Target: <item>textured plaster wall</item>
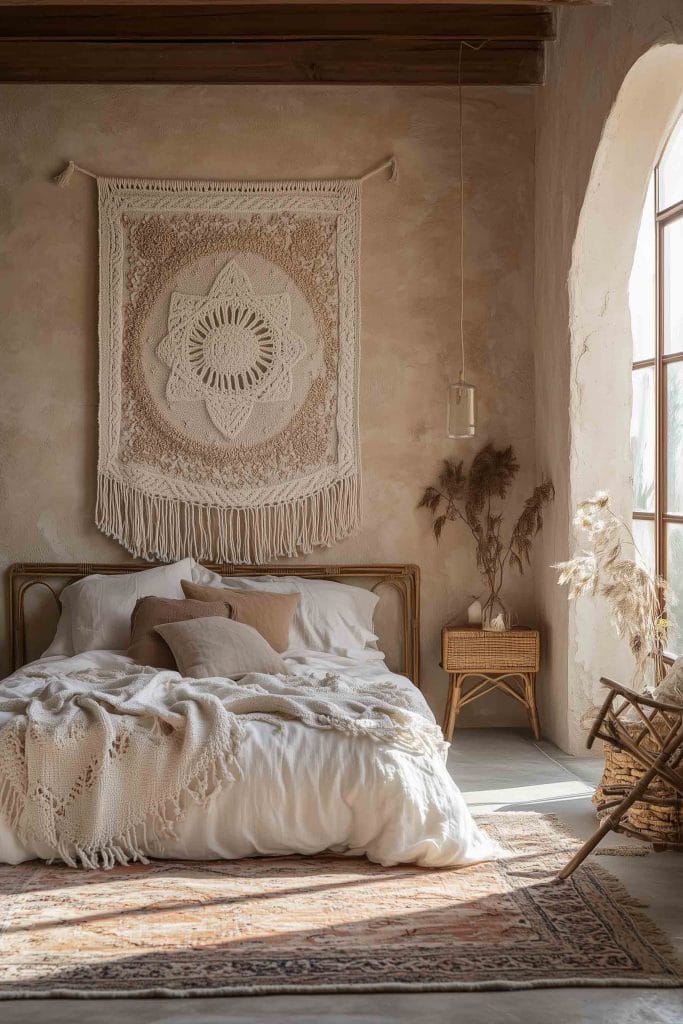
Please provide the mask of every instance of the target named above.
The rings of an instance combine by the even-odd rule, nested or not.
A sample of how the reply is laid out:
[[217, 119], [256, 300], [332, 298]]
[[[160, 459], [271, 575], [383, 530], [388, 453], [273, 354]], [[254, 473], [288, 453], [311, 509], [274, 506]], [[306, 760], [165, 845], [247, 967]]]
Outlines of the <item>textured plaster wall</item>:
[[[536, 194], [536, 447], [539, 466], [554, 472], [558, 495], [537, 553], [535, 580], [537, 601], [551, 637], [546, 664], [547, 689], [543, 712], [551, 737], [565, 749], [577, 753], [584, 747], [586, 722], [600, 698], [598, 677], [612, 673], [628, 680], [629, 663], [622, 646], [614, 641], [604, 609], [590, 600], [568, 607], [565, 592], [558, 589], [550, 563], [567, 557], [573, 542], [571, 518], [575, 502], [604, 487], [611, 491], [621, 512], [630, 514], [630, 455], [628, 446], [631, 344], [627, 289], [640, 214], [650, 173], [683, 94], [683, 69], [679, 47], [661, 44], [683, 42], [683, 7], [679, 0], [614, 0], [611, 7], [565, 9], [558, 14], [558, 39], [549, 52], [547, 85], [537, 95]], [[569, 466], [569, 474], [553, 468]]]
[[[440, 624], [465, 606], [478, 585], [471, 545], [461, 532], [446, 534], [438, 550], [415, 500], [447, 454], [472, 452], [471, 445], [444, 438], [446, 380], [455, 373], [457, 197], [457, 97], [453, 89], [282, 87], [92, 87], [87, 86], [0, 86], [0, 188], [2, 372], [0, 376], [0, 483], [3, 515], [0, 548], [2, 566], [17, 560], [127, 560], [127, 553], [93, 528], [97, 424], [96, 205], [94, 183], [77, 175], [68, 189], [57, 189], [49, 180], [68, 157], [102, 172], [129, 175], [232, 178], [312, 177], [360, 174], [391, 151], [399, 157], [400, 177], [395, 186], [374, 178], [364, 188], [362, 235], [362, 365], [361, 406], [365, 515], [361, 533], [311, 558], [331, 562], [415, 561], [422, 569], [423, 678], [427, 696], [440, 714], [447, 682], [438, 666]], [[471, 339], [470, 374], [480, 388], [481, 439], [515, 444], [523, 465], [517, 497], [521, 501], [534, 477], [533, 370], [533, 214], [534, 98], [531, 90], [475, 88], [465, 93], [468, 184], [466, 320]], [[515, 705], [494, 700], [477, 705], [463, 722], [520, 722]], [[509, 596], [522, 621], [533, 619], [532, 580], [512, 580]]]

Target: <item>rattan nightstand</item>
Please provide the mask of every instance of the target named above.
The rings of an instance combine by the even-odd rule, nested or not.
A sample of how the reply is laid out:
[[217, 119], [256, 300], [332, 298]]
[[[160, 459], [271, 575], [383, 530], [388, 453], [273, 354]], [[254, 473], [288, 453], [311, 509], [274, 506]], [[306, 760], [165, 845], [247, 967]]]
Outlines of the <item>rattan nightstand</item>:
[[[449, 674], [449, 689], [443, 728], [446, 740], [451, 742], [459, 711], [467, 704], [482, 697], [495, 690], [507, 693], [526, 708], [534, 738], [538, 740], [541, 736], [535, 693], [536, 674], [539, 668], [540, 642], [539, 631], [532, 629], [514, 629], [501, 632], [486, 631], [473, 627], [446, 625], [442, 631], [442, 666]], [[464, 683], [470, 679], [472, 683], [467, 690]]]

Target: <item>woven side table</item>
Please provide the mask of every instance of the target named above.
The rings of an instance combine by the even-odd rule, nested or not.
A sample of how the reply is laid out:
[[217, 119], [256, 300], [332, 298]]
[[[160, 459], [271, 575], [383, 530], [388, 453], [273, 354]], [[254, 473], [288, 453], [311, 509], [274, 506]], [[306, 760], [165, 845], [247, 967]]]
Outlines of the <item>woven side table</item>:
[[531, 629], [514, 629], [501, 632], [485, 631], [477, 628], [447, 625], [442, 630], [442, 666], [449, 674], [449, 689], [443, 728], [446, 740], [451, 742], [458, 715], [462, 707], [496, 690], [506, 693], [525, 707], [535, 739], [540, 739], [541, 735], [535, 692], [536, 675], [539, 667], [540, 647], [539, 631]]

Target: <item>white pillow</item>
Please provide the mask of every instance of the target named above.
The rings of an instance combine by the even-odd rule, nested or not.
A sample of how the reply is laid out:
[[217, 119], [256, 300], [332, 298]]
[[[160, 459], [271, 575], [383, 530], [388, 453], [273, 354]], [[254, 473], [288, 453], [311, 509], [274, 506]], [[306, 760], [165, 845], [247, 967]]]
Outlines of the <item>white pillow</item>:
[[193, 566], [191, 576], [192, 582], [206, 586], [211, 586], [220, 587], [222, 582], [221, 576], [197, 562], [193, 560]]
[[373, 616], [379, 597], [369, 590], [328, 580], [307, 579], [294, 576], [278, 577], [269, 575], [254, 577], [222, 577], [223, 586], [228, 589], [255, 590], [276, 593], [300, 593], [300, 598], [290, 626], [289, 651], [312, 650], [349, 657], [359, 657], [378, 641], [373, 629]]
[[125, 650], [130, 642], [130, 619], [137, 600], [142, 597], [153, 596], [169, 598], [184, 598], [180, 581], [193, 573], [194, 559], [188, 558], [174, 564], [156, 567], [137, 572], [112, 575], [92, 574], [66, 587], [60, 597], [62, 610], [55, 638], [42, 657], [57, 655], [70, 656], [91, 650]]
[[62, 601], [62, 596], [67, 589], [66, 587], [59, 599], [61, 607], [57, 627], [52, 641], [48, 648], [44, 651], [41, 657], [61, 656], [65, 657], [69, 657], [74, 655], [71, 633], [71, 614], [67, 613]]

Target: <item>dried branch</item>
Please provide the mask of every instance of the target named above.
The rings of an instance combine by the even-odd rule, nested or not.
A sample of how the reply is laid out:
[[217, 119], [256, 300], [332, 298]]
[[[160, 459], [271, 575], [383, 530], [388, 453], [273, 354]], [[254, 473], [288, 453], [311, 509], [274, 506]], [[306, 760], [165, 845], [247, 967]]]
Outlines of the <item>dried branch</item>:
[[427, 507], [432, 513], [436, 512], [444, 496], [434, 487], [427, 487], [424, 492], [423, 496], [418, 504], [418, 508], [423, 507]]
[[464, 495], [467, 481], [463, 468], [463, 461], [457, 462], [454, 460], [444, 460], [443, 468], [439, 477], [439, 486], [448, 498], [452, 500], [461, 500]]
[[527, 500], [506, 547], [501, 537], [504, 524], [503, 511], [492, 506], [494, 501], [504, 502], [520, 467], [512, 447], [497, 450], [490, 442], [476, 454], [467, 474], [462, 460], [445, 460], [436, 485], [426, 488], [418, 506], [427, 508], [432, 516], [432, 526], [435, 536], [439, 540], [446, 522], [461, 520], [469, 529], [474, 539], [477, 566], [486, 583], [488, 596], [484, 609], [491, 609], [499, 600], [506, 566], [512, 566], [522, 573], [530, 558], [532, 537], [543, 527], [542, 510], [554, 497], [554, 488], [549, 480], [544, 479]]
[[446, 516], [443, 515], [436, 518], [433, 523], [433, 531], [437, 542], [439, 541], [443, 527], [446, 521]]
[[544, 478], [540, 484], [536, 486], [530, 497], [525, 501], [523, 510], [513, 529], [510, 542], [509, 555], [510, 563], [516, 567], [522, 575], [524, 571], [524, 564], [530, 565], [531, 545], [532, 538], [543, 528], [543, 508], [554, 499], [555, 491], [552, 482], [548, 479]]

